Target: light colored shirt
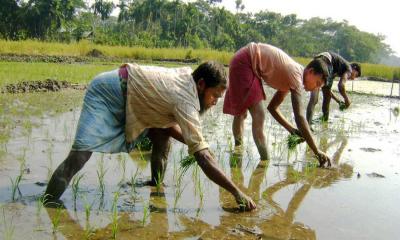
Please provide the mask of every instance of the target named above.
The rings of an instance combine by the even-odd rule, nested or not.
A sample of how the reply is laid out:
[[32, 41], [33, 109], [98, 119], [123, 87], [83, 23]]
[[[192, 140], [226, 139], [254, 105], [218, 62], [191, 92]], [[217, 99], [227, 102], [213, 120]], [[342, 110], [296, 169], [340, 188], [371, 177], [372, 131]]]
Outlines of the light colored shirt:
[[125, 132], [127, 141], [131, 142], [138, 137], [141, 132], [147, 128], [167, 128], [177, 124], [181, 127], [183, 137], [189, 149], [189, 155], [209, 147], [202, 136], [199, 116], [200, 104], [196, 84], [191, 76], [192, 70], [190, 67], [176, 68], [169, 68], [150, 66], [140, 66], [136, 64], [125, 64], [128, 71], [126, 113], [126, 125]]
[[275, 89], [282, 91], [288, 91], [291, 89], [301, 93], [303, 86], [303, 70], [305, 69], [282, 50], [271, 45], [260, 43], [250, 43], [246, 46], [248, 47], [251, 59], [253, 71], [259, 78], [264, 80], [267, 85]]

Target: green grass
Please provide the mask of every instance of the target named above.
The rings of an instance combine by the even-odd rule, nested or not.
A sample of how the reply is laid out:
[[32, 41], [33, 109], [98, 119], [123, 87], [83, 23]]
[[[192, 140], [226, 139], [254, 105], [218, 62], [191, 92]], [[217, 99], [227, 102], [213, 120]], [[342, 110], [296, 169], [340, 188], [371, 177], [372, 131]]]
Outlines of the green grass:
[[[202, 61], [209, 60], [217, 60], [227, 65], [234, 53], [230, 52], [223, 52], [206, 49], [198, 49], [200, 50], [177, 48], [155, 48], [133, 47], [111, 46], [96, 45], [86, 41], [78, 43], [68, 44], [44, 42], [30, 40], [22, 41], [8, 41], [0, 40], [0, 54], [15, 54], [63, 56], [84, 56], [93, 49], [98, 49], [106, 56], [120, 58], [129, 58], [129, 62], [138, 61], [142, 64], [157, 59], [185, 59], [190, 51], [190, 57], [198, 59]], [[43, 80], [50, 78], [61, 80], [65, 80], [75, 83], [88, 83], [93, 77], [102, 72], [117, 68], [122, 62], [107, 63], [93, 62], [85, 64], [72, 64], [46, 63], [38, 62], [34, 63], [14, 62], [0, 62], [0, 86], [5, 84], [33, 80]], [[396, 73], [400, 71], [400, 67], [394, 67], [377, 64], [362, 63], [362, 76], [372, 76], [391, 80]], [[151, 65], [178, 66], [183, 64], [171, 63], [150, 62]], [[295, 57], [295, 60], [305, 66], [312, 58], [299, 58]], [[124, 61], [122, 59], [114, 61]]]
[[[64, 80], [72, 83], [81, 84], [87, 84], [97, 75], [103, 72], [117, 69], [120, 65], [120, 63], [94, 64], [96, 63], [86, 64], [68, 64], [50, 63], [34, 62], [30, 63], [20, 62], [0, 62], [0, 87], [9, 84], [26, 81], [43, 80], [49, 79], [48, 78], [62, 81]], [[182, 66], [182, 64], [170, 63], [167, 64], [163, 63], [155, 63], [143, 62], [139, 64], [161, 65], [168, 67], [175, 67]]]
[[65, 80], [74, 83], [86, 84], [94, 77], [100, 73], [105, 71], [109, 71], [118, 68], [118, 64], [105, 65], [85, 64], [67, 64], [45, 63], [34, 63], [12, 62], [0, 62], [0, 85], [3, 85], [25, 81], [40, 80], [44, 80], [49, 78], [59, 80]]
[[1, 47], [0, 50], [0, 54], [16, 54], [39, 55], [64, 56], [86, 56], [88, 52], [94, 49], [100, 50], [104, 55], [110, 57], [127, 58], [147, 60], [158, 59], [184, 59], [188, 56], [193, 59], [208, 60], [217, 60], [224, 63], [228, 63], [233, 53], [229, 52], [225, 52], [207, 49], [201, 49], [171, 48], [154, 48], [136, 47], [114, 46], [97, 45], [86, 41], [82, 41], [78, 43], [65, 44], [61, 43], [43, 42], [33, 40], [17, 41], [9, 41], [1, 40], [0, 43]]

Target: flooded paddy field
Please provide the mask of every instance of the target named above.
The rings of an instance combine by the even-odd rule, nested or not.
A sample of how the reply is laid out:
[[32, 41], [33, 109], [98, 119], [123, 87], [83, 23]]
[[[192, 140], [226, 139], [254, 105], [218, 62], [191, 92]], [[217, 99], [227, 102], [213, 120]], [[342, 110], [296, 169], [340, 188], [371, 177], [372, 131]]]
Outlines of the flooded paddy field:
[[[288, 133], [267, 114], [266, 131], [271, 160], [261, 162], [251, 135], [251, 120], [246, 119], [246, 129], [243, 148], [234, 148], [231, 126], [232, 117], [222, 114], [222, 101], [203, 117], [203, 132], [220, 166], [244, 192], [250, 195], [257, 203], [257, 210], [250, 212], [240, 212], [232, 196], [209, 180], [197, 166], [192, 166], [183, 176], [179, 163], [187, 154], [187, 147], [174, 141], [170, 155], [164, 185], [157, 187], [144, 186], [143, 182], [150, 178], [150, 152], [136, 151], [129, 154], [94, 154], [61, 198], [63, 204], [53, 208], [43, 208], [40, 198], [53, 171], [64, 159], [69, 152], [74, 136], [84, 92], [75, 90], [68, 90], [55, 93], [0, 94], [0, 239], [242, 239], [398, 239], [400, 232], [397, 223], [400, 217], [400, 137], [399, 100], [365, 95], [351, 94], [352, 106], [343, 113], [335, 103], [331, 104], [330, 120], [325, 124], [317, 121], [314, 125], [316, 142], [332, 159], [332, 168], [326, 169], [316, 168], [316, 161], [304, 143], [289, 151], [287, 144]], [[292, 121], [288, 98], [282, 108], [284, 114]], [[322, 112], [317, 104], [315, 118]]]

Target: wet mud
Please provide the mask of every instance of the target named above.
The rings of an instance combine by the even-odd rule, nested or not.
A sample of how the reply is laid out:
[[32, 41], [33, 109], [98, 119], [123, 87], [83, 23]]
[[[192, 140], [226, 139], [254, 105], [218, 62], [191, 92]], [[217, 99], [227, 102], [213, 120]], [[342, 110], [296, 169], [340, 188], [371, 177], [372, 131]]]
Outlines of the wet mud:
[[[173, 140], [163, 186], [151, 187], [144, 184], [150, 177], [150, 151], [135, 151], [129, 154], [107, 154], [95, 153], [79, 174], [83, 176], [77, 188], [70, 186], [61, 198], [61, 202], [53, 208], [42, 207], [39, 202], [51, 174], [67, 155], [73, 140], [83, 97], [83, 91], [59, 97], [63, 103], [46, 110], [45, 102], [54, 102], [58, 94], [66, 94], [62, 91], [36, 94], [8, 95], [2, 101], [2, 117], [11, 121], [15, 118], [20, 119], [9, 132], [9, 138], [0, 142], [0, 230], [11, 234], [14, 239], [145, 239], [398, 239], [399, 230], [396, 224], [400, 216], [398, 205], [400, 201], [400, 135], [400, 119], [393, 114], [393, 109], [400, 106], [400, 100], [358, 95], [351, 95], [352, 106], [343, 112], [332, 102], [330, 120], [324, 123], [318, 122], [314, 124], [314, 134], [318, 147], [331, 157], [333, 167], [328, 169], [317, 168], [315, 158], [303, 142], [289, 149], [287, 143], [288, 133], [267, 115], [265, 130], [267, 132], [270, 161], [260, 161], [251, 133], [251, 120], [246, 119], [243, 147], [235, 148], [231, 132], [231, 117], [222, 114], [222, 102], [202, 118], [203, 132], [221, 169], [246, 193], [252, 197], [257, 204], [257, 210], [250, 212], [240, 212], [231, 194], [212, 183], [195, 165], [189, 168], [180, 182], [179, 162], [187, 156], [187, 147]], [[290, 102], [285, 101], [281, 112], [291, 120]], [[42, 112], [34, 114], [23, 114], [31, 108], [41, 108]], [[13, 183], [22, 172], [22, 178], [13, 194]], [[316, 106], [315, 119], [321, 115], [321, 105]], [[104, 183], [98, 178], [104, 172]], [[8, 126], [5, 122], [0, 129]]]
[[60, 81], [52, 79], [47, 79], [43, 81], [25, 81], [14, 84], [10, 84], [6, 85], [1, 88], [1, 93], [22, 93], [45, 92], [56, 92], [62, 90], [69, 89], [82, 90], [86, 89], [86, 86], [82, 84], [75, 84], [65, 81]]

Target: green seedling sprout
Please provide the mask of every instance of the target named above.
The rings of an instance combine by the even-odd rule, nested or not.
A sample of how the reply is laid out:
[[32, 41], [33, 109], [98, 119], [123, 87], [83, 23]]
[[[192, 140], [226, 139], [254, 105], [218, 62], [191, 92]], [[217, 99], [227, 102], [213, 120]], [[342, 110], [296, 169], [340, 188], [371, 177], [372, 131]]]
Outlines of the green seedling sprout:
[[85, 197], [84, 203], [85, 215], [86, 224], [85, 222], [85, 239], [90, 239], [93, 234], [94, 234], [94, 230], [91, 226], [90, 223], [90, 219], [93, 202], [92, 204], [89, 204]]
[[150, 214], [150, 207], [148, 202], [147, 204], [143, 206], [143, 215], [142, 220], [141, 222], [143, 227], [144, 227]]
[[155, 181], [156, 181], [156, 188], [157, 194], [160, 194], [160, 192], [162, 184], [163, 178], [163, 173], [162, 175], [161, 171], [158, 171], [157, 173], [157, 177]]
[[130, 195], [131, 193], [131, 197], [135, 202], [136, 200], [136, 181], [138, 174], [138, 170], [140, 169], [136, 168], [136, 170], [133, 176], [131, 176], [130, 183], [131, 192]]
[[101, 159], [98, 165], [97, 176], [98, 176], [99, 186], [99, 190], [101, 194], [101, 196], [104, 196], [105, 189], [104, 178], [107, 170], [105, 169], [104, 164], [104, 163], [103, 159]]
[[60, 205], [59, 207], [57, 207], [55, 215], [51, 220], [53, 230], [52, 231], [54, 235], [59, 229], [60, 228], [61, 216], [63, 209]]
[[3, 236], [4, 240], [10, 240], [14, 239], [15, 227], [13, 224], [13, 220], [11, 217], [11, 220], [7, 218], [6, 220], [5, 211], [3, 207]]
[[118, 207], [117, 205], [119, 196], [119, 192], [118, 191], [114, 193], [114, 195], [111, 212], [112, 226], [112, 239], [116, 239], [117, 238], [118, 228]]
[[78, 174], [80, 175], [77, 175], [73, 178], [71, 186], [72, 190], [72, 194], [74, 205], [74, 209], [76, 212], [76, 202], [79, 192], [79, 185], [81, 180], [82, 180], [84, 176], [83, 174]]
[[122, 176], [120, 182], [121, 183], [123, 183], [125, 181], [126, 169], [126, 165], [127, 159], [125, 155], [121, 154], [118, 156], [120, 157], [119, 160], [120, 167], [122, 168]]

